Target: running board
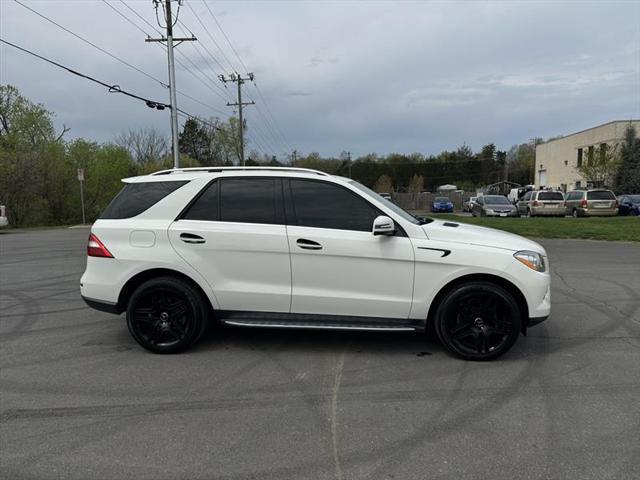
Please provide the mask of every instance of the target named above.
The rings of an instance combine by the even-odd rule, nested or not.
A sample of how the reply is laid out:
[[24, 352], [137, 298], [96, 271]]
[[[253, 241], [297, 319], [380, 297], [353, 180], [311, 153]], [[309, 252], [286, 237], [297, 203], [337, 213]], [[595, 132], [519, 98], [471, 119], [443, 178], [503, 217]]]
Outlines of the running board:
[[407, 331], [424, 330], [424, 321], [414, 319], [402, 318], [363, 317], [359, 316], [331, 315], [291, 313], [243, 311], [218, 311], [215, 316], [220, 322], [231, 325], [247, 327], [261, 327], [307, 329], [338, 330], [387, 331]]
[[311, 329], [334, 330], [378, 331], [415, 331], [416, 327], [384, 326], [376, 326], [354, 325], [345, 324], [339, 325], [312, 323], [282, 323], [266, 321], [248, 320], [223, 320], [224, 324], [245, 327], [283, 328], [296, 329]]

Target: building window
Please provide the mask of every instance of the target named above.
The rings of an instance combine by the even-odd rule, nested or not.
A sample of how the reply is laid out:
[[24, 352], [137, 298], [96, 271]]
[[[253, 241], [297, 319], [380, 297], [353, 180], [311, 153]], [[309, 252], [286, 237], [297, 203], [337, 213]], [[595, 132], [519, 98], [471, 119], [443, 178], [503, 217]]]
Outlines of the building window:
[[594, 147], [593, 145], [588, 147], [587, 162], [590, 163], [594, 160]]
[[575, 188], [577, 189], [581, 188], [581, 181], [576, 181], [575, 184]]
[[608, 143], [601, 143], [599, 149], [600, 162], [604, 162], [606, 158], [608, 145], [606, 144]]
[[581, 148], [580, 147], [577, 151], [577, 167], [581, 167], [582, 165], [583, 153], [583, 149]]

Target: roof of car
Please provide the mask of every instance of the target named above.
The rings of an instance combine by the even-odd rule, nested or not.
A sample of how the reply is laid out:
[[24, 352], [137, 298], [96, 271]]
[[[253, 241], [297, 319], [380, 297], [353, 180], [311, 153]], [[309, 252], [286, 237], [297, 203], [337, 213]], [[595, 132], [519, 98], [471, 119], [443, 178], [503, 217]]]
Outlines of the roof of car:
[[293, 167], [240, 167], [236, 166], [228, 167], [213, 166], [211, 167], [181, 168], [164, 170], [145, 175], [126, 178], [121, 181], [127, 183], [134, 183], [164, 181], [179, 181], [192, 180], [198, 178], [219, 176], [222, 174], [230, 174], [234, 176], [249, 176], [257, 174], [268, 176], [285, 176], [315, 178], [322, 177], [335, 179], [339, 178], [318, 170]]

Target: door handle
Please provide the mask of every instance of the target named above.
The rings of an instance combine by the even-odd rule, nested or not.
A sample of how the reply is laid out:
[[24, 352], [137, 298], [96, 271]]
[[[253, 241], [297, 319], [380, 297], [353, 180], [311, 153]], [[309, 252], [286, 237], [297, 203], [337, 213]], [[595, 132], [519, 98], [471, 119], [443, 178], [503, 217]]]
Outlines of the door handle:
[[303, 249], [314, 250], [320, 250], [322, 249], [322, 245], [317, 242], [310, 240], [301, 238], [296, 241], [296, 243], [299, 247]]
[[184, 243], [195, 244], [202, 244], [206, 242], [206, 240], [202, 237], [201, 236], [190, 233], [182, 233], [180, 234], [180, 238]]

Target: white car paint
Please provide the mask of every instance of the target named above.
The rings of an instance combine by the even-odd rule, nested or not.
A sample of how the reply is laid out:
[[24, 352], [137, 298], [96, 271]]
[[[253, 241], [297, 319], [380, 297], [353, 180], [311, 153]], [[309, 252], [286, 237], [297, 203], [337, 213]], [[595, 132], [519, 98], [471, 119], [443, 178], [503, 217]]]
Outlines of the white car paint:
[[[344, 178], [294, 169], [234, 169], [209, 172], [186, 170], [164, 175], [151, 175], [124, 179], [125, 183], [185, 180], [189, 182], [134, 218], [114, 220], [98, 219], [90, 229], [116, 258], [88, 258], [86, 270], [81, 280], [81, 294], [88, 299], [114, 305], [118, 303], [123, 286], [137, 274], [157, 267], [185, 274], [201, 287], [215, 311], [247, 311], [413, 319], [425, 323], [434, 299], [447, 284], [466, 275], [491, 275], [512, 283], [525, 296], [529, 318], [547, 317], [550, 312], [549, 267], [544, 273], [532, 270], [514, 258], [514, 252], [526, 250], [538, 253], [549, 263], [543, 246], [526, 238], [492, 229], [436, 220], [424, 225], [415, 224], [398, 212], [397, 207], [380, 197], [367, 194]], [[406, 236], [376, 236], [368, 232], [306, 227], [291, 225], [268, 225], [176, 219], [191, 200], [214, 178], [256, 176], [312, 179], [338, 184], [356, 193], [389, 217], [406, 232]], [[196, 233], [207, 240], [204, 245], [188, 245], [180, 240], [180, 233]], [[302, 250], [296, 242], [301, 238], [321, 243], [322, 250]]]

